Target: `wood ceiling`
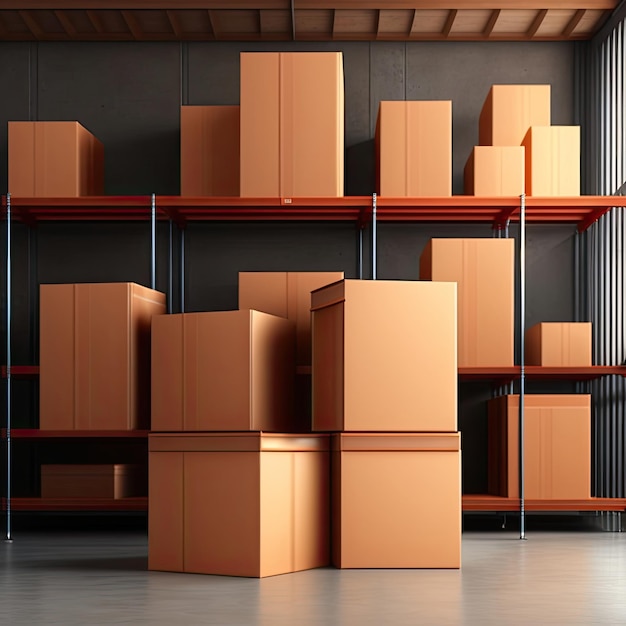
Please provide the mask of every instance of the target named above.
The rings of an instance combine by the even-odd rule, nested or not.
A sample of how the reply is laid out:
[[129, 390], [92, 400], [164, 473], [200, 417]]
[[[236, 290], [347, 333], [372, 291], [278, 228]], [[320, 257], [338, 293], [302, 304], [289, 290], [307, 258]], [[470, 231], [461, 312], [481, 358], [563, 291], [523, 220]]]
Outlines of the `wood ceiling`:
[[421, 41], [532, 41], [590, 39], [617, 6], [616, 0], [293, 0], [0, 0], [0, 41], [212, 41], [219, 40], [242, 41], [353, 41], [358, 40]]

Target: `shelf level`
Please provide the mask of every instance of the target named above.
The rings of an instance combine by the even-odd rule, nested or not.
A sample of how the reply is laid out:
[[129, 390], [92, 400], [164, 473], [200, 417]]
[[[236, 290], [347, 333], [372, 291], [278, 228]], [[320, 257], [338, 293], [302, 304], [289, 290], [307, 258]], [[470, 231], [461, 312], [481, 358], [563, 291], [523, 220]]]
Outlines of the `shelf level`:
[[[148, 497], [119, 498], [121, 499], [93, 498], [11, 498], [11, 511], [39, 511], [43, 512], [72, 511], [91, 511], [95, 512], [120, 511], [148, 511]], [[6, 499], [2, 498], [2, 509], [6, 511]]]
[[[587, 381], [610, 375], [626, 376], [626, 366], [598, 366], [576, 367], [559, 367], [525, 366], [525, 376], [527, 380], [554, 380]], [[503, 384], [517, 380], [521, 374], [521, 366], [511, 366], [498, 368], [474, 367], [459, 368], [459, 378], [462, 382], [471, 381], [491, 381]]]
[[[538, 500], [524, 499], [525, 511], [543, 511], [548, 512], [571, 511], [626, 511], [626, 498], [591, 498], [579, 500]], [[509, 498], [487, 495], [479, 495], [471, 494], [462, 496], [462, 511], [508, 512], [520, 510], [520, 498]]]
[[[40, 370], [39, 366], [31, 365], [12, 365], [11, 368], [11, 378], [34, 378], [38, 376]], [[0, 377], [5, 378], [7, 377], [7, 369], [4, 364], [0, 369]]]
[[[146, 430], [131, 430], [127, 431], [119, 430], [52, 430], [28, 429], [13, 428], [11, 431], [11, 439], [113, 439], [147, 439], [150, 431]], [[6, 436], [6, 429], [2, 429], [1, 434], [4, 439]]]

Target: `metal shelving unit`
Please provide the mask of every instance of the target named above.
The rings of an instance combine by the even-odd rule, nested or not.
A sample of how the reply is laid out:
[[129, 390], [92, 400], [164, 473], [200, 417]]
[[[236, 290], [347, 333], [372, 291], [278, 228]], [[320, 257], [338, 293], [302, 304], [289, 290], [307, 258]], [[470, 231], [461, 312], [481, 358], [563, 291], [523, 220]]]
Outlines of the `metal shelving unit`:
[[[300, 222], [304, 221], [353, 222], [358, 232], [359, 277], [363, 278], [363, 231], [370, 226], [372, 279], [376, 279], [378, 222], [467, 223], [489, 223], [498, 231], [507, 233], [510, 223], [520, 222], [522, 268], [525, 251], [525, 223], [575, 223], [579, 232], [583, 232], [614, 206], [626, 207], [626, 196], [584, 196], [568, 198], [509, 197], [491, 198], [456, 196], [441, 198], [385, 198], [374, 195], [339, 198], [195, 198], [172, 196], [114, 196], [71, 198], [12, 198], [7, 195], [2, 200], [6, 223], [7, 261], [6, 265], [7, 303], [6, 335], [7, 339], [6, 366], [1, 370], [7, 386], [7, 426], [3, 434], [7, 447], [7, 497], [2, 503], [7, 515], [6, 539], [11, 540], [11, 510], [127, 510], [123, 506], [130, 506], [132, 510], [145, 510], [146, 498], [131, 502], [91, 500], [82, 503], [74, 501], [45, 501], [35, 498], [11, 500], [11, 455], [12, 439], [146, 437], [145, 431], [130, 431], [124, 434], [105, 431], [59, 431], [17, 430], [11, 428], [12, 378], [37, 377], [39, 368], [33, 365], [13, 365], [11, 351], [11, 224], [15, 219], [29, 226], [46, 221], [79, 221], [100, 222], [149, 221], [151, 242], [150, 269], [151, 287], [156, 283], [156, 226], [159, 221], [169, 222], [170, 230], [170, 300], [172, 296], [172, 223], [180, 228], [180, 288], [181, 308], [184, 312], [185, 261], [184, 230], [188, 222], [205, 221], [238, 222], [273, 221]], [[626, 376], [626, 367], [554, 368], [527, 367], [522, 365], [509, 368], [466, 368], [459, 371], [460, 380], [489, 380], [501, 384], [532, 379], [588, 380], [612, 374]], [[463, 510], [520, 511], [522, 522], [522, 538], [525, 511], [548, 510], [626, 510], [626, 499], [596, 498], [589, 501], [525, 501], [521, 484], [521, 498], [511, 499], [469, 494], [463, 498]], [[524, 300], [520, 304], [522, 321], [524, 317]], [[526, 278], [522, 273], [522, 294]], [[520, 403], [520, 418], [523, 410], [523, 399]]]

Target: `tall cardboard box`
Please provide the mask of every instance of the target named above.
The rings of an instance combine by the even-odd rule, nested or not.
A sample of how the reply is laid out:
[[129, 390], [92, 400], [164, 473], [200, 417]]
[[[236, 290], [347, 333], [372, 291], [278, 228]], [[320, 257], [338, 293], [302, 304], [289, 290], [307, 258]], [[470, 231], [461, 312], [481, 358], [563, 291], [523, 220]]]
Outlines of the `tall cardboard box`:
[[241, 155], [240, 192], [242, 197], [344, 196], [344, 98], [342, 53], [333, 52], [310, 53], [241, 53], [241, 111]]
[[119, 464], [69, 465], [46, 464], [41, 466], [41, 498], [97, 498], [118, 499], [130, 497], [145, 497], [147, 493], [147, 470], [139, 465]]
[[341, 433], [332, 436], [332, 559], [335, 566], [341, 568], [459, 568], [461, 564], [461, 486], [460, 435], [456, 433], [437, 434]]
[[452, 101], [382, 101], [380, 103], [376, 128], [377, 180], [377, 192], [383, 196], [409, 197], [428, 196], [452, 196]]
[[311, 299], [313, 334], [313, 431], [397, 431], [452, 432], [457, 430], [456, 287], [453, 283], [345, 280], [313, 292]]
[[427, 245], [420, 258], [420, 279], [425, 280], [457, 282], [458, 287], [458, 367], [497, 367], [514, 365], [514, 239], [477, 239], [432, 239]]
[[166, 312], [166, 298], [164, 294], [133, 283], [105, 283], [101, 284], [53, 284], [40, 286], [40, 430], [128, 430], [149, 428], [150, 412], [150, 339], [152, 319]]
[[148, 569], [153, 570], [256, 577], [269, 576], [325, 566], [330, 562], [329, 533], [329, 444], [327, 436], [224, 432], [188, 435], [152, 434], [149, 438], [149, 536]]
[[237, 431], [255, 430], [289, 432], [294, 412], [293, 390], [295, 375], [295, 330], [292, 321], [257, 311], [242, 310], [236, 311], [179, 314], [162, 316], [154, 321], [152, 336], [152, 431]]
[[465, 195], [485, 196], [518, 196], [524, 193], [525, 186], [524, 165], [524, 148], [520, 146], [503, 147], [499, 146], [475, 146], [466, 164], [464, 172]]
[[15, 197], [72, 197], [102, 195], [104, 179], [104, 153], [102, 143], [78, 122], [23, 122], [8, 122], [8, 191]]
[[181, 196], [239, 196], [240, 117], [239, 106], [182, 106], [181, 111]]
[[[525, 394], [524, 457], [525, 499], [549, 499], [562, 500], [591, 498], [591, 395], [534, 395]], [[488, 404], [488, 452], [489, 491], [493, 495], [507, 497], [519, 497], [519, 395], [507, 395], [490, 400]]]
[[580, 196], [580, 126], [541, 126], [535, 125], [529, 129], [523, 140], [523, 144], [526, 150], [525, 159], [526, 194], [536, 196]]
[[583, 367], [592, 365], [592, 328], [591, 323], [568, 323], [544, 322], [535, 325], [526, 331], [525, 342], [525, 361], [526, 365], [549, 366], [557, 367], [562, 366]]
[[551, 86], [547, 85], [493, 85], [488, 94], [479, 117], [479, 144], [485, 146], [520, 146], [530, 126], [549, 126], [551, 122]]

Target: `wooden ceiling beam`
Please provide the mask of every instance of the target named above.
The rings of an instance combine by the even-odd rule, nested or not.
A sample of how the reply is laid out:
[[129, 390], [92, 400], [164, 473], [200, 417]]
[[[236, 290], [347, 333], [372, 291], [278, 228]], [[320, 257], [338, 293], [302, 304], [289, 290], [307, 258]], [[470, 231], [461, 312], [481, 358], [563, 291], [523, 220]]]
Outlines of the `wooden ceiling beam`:
[[129, 31], [132, 35], [135, 40], [143, 40], [143, 32], [136, 18], [132, 12], [127, 10], [122, 10], [120, 13]]
[[534, 19], [526, 33], [527, 38], [533, 38], [539, 29], [545, 18], [547, 14], [547, 9], [543, 9], [538, 11]]
[[442, 35], [447, 38], [450, 33], [457, 15], [457, 9], [451, 9], [448, 14], [447, 18], [442, 31]]
[[68, 37], [72, 38], [77, 35], [77, 30], [67, 14], [63, 11], [55, 10], [54, 15], [61, 25]]
[[17, 12], [21, 18], [33, 37], [37, 39], [43, 38], [44, 34], [41, 28], [30, 12], [25, 10], [21, 10]]
[[183, 36], [183, 30], [181, 26], [177, 15], [174, 10], [166, 10], [166, 15], [171, 29], [174, 35], [179, 38]]
[[582, 9], [578, 9], [575, 13], [566, 26], [562, 34], [566, 39], [570, 36], [578, 25], [584, 16], [587, 10]]
[[490, 37], [494, 29], [501, 12], [500, 8], [493, 10], [487, 23], [483, 31], [483, 36]]

